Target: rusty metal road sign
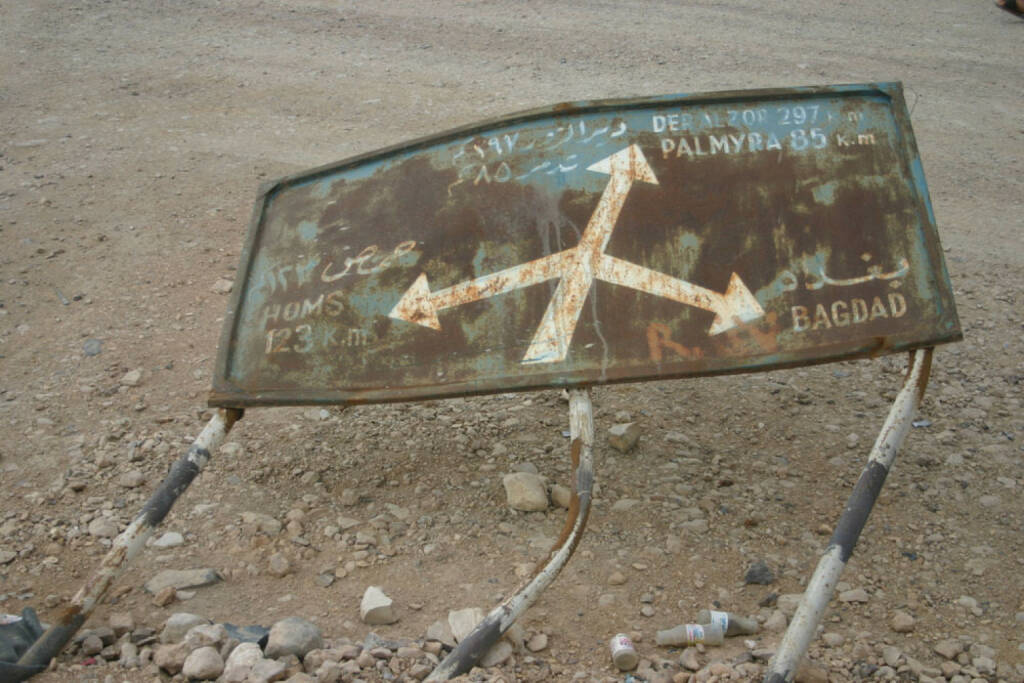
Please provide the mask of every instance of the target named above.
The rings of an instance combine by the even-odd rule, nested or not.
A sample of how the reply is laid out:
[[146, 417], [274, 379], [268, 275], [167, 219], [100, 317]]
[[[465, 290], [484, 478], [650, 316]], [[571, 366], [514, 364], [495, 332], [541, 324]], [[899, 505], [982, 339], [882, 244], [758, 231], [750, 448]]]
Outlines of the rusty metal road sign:
[[478, 124], [285, 178], [267, 187], [257, 203], [222, 340], [210, 403], [221, 406], [399, 401], [506, 390], [670, 378], [769, 369], [922, 347], [958, 340], [961, 334], [923, 174], [899, 83], [676, 96], [568, 104]]

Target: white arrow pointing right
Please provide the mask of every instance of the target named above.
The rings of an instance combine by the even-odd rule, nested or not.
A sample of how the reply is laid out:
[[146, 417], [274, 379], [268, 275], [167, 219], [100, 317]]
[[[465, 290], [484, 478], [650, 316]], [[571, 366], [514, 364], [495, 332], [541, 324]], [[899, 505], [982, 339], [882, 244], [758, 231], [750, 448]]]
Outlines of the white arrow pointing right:
[[597, 268], [596, 277], [607, 282], [620, 285], [716, 313], [709, 331], [709, 335], [716, 335], [732, 328], [738, 324], [751, 321], [764, 315], [763, 309], [736, 273], [732, 274], [726, 291], [724, 295], [691, 283], [645, 267], [604, 254]]

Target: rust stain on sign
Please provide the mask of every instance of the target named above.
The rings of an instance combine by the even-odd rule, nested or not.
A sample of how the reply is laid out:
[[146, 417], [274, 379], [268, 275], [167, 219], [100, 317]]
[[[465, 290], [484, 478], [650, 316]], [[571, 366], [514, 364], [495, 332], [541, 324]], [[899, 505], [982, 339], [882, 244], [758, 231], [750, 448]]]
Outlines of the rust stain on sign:
[[510, 390], [752, 371], [910, 349], [960, 339], [960, 330], [922, 170], [899, 83], [705, 94], [563, 105], [472, 126], [282, 179], [266, 188], [257, 204], [220, 349], [211, 404], [224, 406], [395, 401]]

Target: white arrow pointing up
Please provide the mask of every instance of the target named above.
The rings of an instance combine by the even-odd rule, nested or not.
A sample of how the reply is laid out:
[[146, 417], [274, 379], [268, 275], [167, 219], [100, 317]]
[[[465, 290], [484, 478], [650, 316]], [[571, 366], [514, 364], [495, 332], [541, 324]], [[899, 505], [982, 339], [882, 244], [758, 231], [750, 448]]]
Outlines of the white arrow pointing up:
[[634, 144], [588, 167], [588, 170], [610, 175], [610, 179], [576, 247], [569, 251], [572, 255], [522, 362], [551, 362], [565, 358], [572, 337], [595, 273], [633, 182], [639, 180], [657, 185], [657, 181], [639, 146]]
[[389, 313], [390, 317], [440, 330], [439, 310], [486, 298], [558, 277], [560, 281], [523, 359], [523, 363], [555, 362], [564, 360], [587, 295], [595, 278], [716, 313], [708, 334], [715, 335], [764, 315], [763, 310], [737, 274], [733, 273], [725, 293], [721, 294], [604, 253], [631, 186], [636, 181], [659, 184], [639, 146], [634, 144], [591, 165], [587, 170], [608, 174], [610, 179], [577, 245], [573, 248], [430, 293], [426, 274], [421, 274]]

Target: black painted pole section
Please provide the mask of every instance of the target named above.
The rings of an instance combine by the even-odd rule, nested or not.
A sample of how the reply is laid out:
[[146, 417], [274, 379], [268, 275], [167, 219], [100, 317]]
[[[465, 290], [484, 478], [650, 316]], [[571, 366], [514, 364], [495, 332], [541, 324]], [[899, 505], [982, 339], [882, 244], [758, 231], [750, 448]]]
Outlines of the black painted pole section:
[[787, 683], [793, 679], [834, 591], [839, 578], [852, 553], [920, 404], [929, 378], [933, 348], [912, 351], [907, 375], [873, 447], [869, 458], [849, 498], [835, 530], [807, 586], [799, 606], [769, 667], [763, 683]]

